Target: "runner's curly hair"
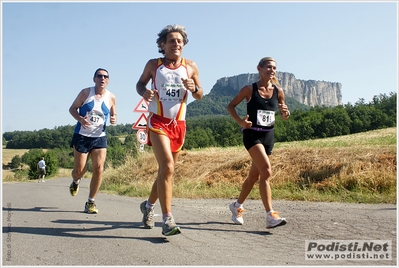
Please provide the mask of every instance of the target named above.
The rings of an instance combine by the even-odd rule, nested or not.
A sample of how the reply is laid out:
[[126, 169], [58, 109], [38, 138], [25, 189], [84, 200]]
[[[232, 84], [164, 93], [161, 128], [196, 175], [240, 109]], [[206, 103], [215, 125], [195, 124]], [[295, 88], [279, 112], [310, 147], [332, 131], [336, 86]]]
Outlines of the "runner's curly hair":
[[168, 25], [161, 30], [162, 31], [158, 33], [158, 38], [156, 41], [158, 48], [159, 53], [161, 53], [165, 55], [165, 51], [162, 49], [161, 44], [166, 42], [167, 36], [167, 34], [174, 32], [178, 32], [182, 35], [183, 39], [183, 43], [185, 46], [188, 42], [187, 33], [184, 26], [183, 26], [175, 24], [173, 25]]

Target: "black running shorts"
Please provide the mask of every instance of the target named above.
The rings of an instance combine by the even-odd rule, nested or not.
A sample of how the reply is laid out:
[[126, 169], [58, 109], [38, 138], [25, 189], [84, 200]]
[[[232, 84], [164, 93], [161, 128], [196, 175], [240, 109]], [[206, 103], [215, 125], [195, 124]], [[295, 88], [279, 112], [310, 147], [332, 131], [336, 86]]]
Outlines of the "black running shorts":
[[75, 133], [73, 136], [72, 141], [70, 146], [75, 148], [78, 152], [83, 153], [87, 153], [91, 151], [92, 149], [103, 148], [107, 148], [107, 136], [97, 137], [88, 137], [78, 134]]
[[243, 132], [243, 142], [246, 149], [248, 150], [252, 147], [257, 144], [261, 144], [264, 146], [267, 155], [271, 155], [274, 145], [274, 129], [272, 129], [268, 131], [258, 131], [250, 129], [244, 129]]

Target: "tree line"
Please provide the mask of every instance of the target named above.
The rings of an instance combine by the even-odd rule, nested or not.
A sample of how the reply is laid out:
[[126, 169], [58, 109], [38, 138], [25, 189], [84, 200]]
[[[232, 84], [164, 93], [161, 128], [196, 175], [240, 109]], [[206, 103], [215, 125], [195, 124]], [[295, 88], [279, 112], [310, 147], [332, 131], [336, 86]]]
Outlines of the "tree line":
[[[388, 95], [384, 94], [377, 95], [368, 103], [361, 99], [353, 105], [349, 103], [347, 104], [334, 107], [314, 107], [306, 110], [300, 109], [292, 111], [289, 120], [283, 121], [279, 115], [276, 116], [275, 131], [275, 138], [276, 142], [296, 141], [322, 138], [345, 135], [396, 126], [396, 102], [397, 93], [392, 92]], [[229, 116], [201, 116], [187, 120], [187, 135], [184, 147], [186, 149], [200, 148], [214, 146], [234, 146], [242, 144], [242, 136], [240, 130], [240, 126]], [[237, 111], [241, 117], [245, 117], [245, 110]]]
[[[346, 135], [378, 129], [396, 126], [397, 93], [392, 92], [388, 95], [384, 94], [377, 95], [367, 104], [363, 98], [353, 105], [349, 104], [332, 107], [314, 107], [306, 110], [302, 109], [291, 110], [290, 119], [283, 121], [279, 115], [276, 116], [275, 131], [275, 138], [276, 142], [296, 141]], [[18, 166], [22, 162], [30, 166], [32, 170], [32, 176], [36, 175], [36, 165], [39, 158], [44, 156], [50, 170], [49, 175], [56, 172], [58, 167], [73, 168], [73, 152], [69, 145], [73, 134], [74, 126], [70, 125], [35, 131], [22, 131], [4, 132], [3, 141], [7, 149], [31, 149], [25, 157], [14, 159]], [[229, 115], [204, 115], [186, 118], [187, 130], [185, 142], [183, 149], [190, 149], [210, 147], [225, 147], [242, 145], [242, 136], [240, 127]], [[139, 150], [139, 143], [136, 137], [136, 130], [132, 130], [132, 124], [119, 124], [107, 128], [108, 141], [109, 145], [107, 155], [106, 166], [117, 166], [122, 164], [127, 155], [136, 156]], [[245, 117], [245, 108], [239, 111], [240, 116]], [[15, 163], [10, 163], [10, 166], [15, 167]], [[43, 149], [48, 149], [45, 154]]]

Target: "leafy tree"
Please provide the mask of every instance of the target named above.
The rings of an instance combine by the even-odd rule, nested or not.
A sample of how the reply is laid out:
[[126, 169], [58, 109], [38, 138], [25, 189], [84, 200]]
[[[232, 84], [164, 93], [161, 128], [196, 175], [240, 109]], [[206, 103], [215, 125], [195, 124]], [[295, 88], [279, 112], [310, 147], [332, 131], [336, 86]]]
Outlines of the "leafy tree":
[[112, 166], [114, 167], [122, 165], [125, 162], [126, 152], [122, 146], [117, 146], [119, 147], [108, 147], [107, 151], [107, 155], [105, 164], [105, 168], [109, 168], [107, 167]]
[[369, 106], [365, 104], [359, 104], [355, 106], [346, 106], [346, 109], [349, 116], [352, 120], [352, 123], [350, 129], [351, 129], [351, 133], [357, 133], [365, 131], [371, 130], [371, 119], [372, 121], [371, 111]]
[[[22, 158], [22, 162], [28, 165], [32, 162], [34, 162], [37, 164], [41, 157], [44, 157], [45, 152], [41, 149], [30, 149], [29, 151], [23, 154], [21, 158]], [[36, 169], [36, 164], [35, 167]]]
[[130, 134], [126, 136], [124, 142], [125, 149], [127, 150], [127, 154], [129, 154], [134, 157], [136, 157], [138, 153], [139, 144], [136, 137], [136, 134]]
[[32, 149], [27, 152], [28, 153], [23, 154], [22, 159], [23, 162], [29, 166], [29, 170], [28, 175], [29, 179], [37, 179], [39, 174], [39, 172], [37, 169], [37, 164], [39, 160], [40, 162], [41, 157], [44, 157], [45, 153], [40, 149]]
[[124, 135], [131, 134], [135, 131], [132, 128], [133, 124], [128, 124], [122, 125], [124, 124], [120, 124], [113, 126], [114, 125], [107, 126], [107, 135], [112, 136], [119, 136]]
[[21, 168], [22, 166], [22, 160], [21, 156], [17, 155], [16, 155], [11, 159], [11, 162], [7, 165], [11, 166], [9, 167], [13, 169]]
[[204, 129], [204, 128], [197, 126], [192, 130], [186, 136], [184, 148], [186, 149], [199, 148], [203, 148], [210, 147], [213, 141], [212, 129], [208, 128]]
[[[275, 137], [276, 141], [294, 141], [299, 140], [300, 134], [297, 128], [297, 125], [300, 123], [294, 120], [291, 120], [291, 117], [289, 120], [283, 121], [285, 126], [285, 128], [286, 130], [284, 139], [281, 138], [283, 137]], [[276, 127], [275, 130], [278, 130], [278, 127]]]
[[47, 175], [45, 176], [51, 176], [49, 177], [56, 175], [59, 169], [59, 155], [57, 151], [53, 150], [50, 150], [46, 152], [44, 156], [46, 164], [46, 171]]
[[325, 130], [326, 137], [329, 137], [345, 135], [350, 134], [350, 130], [351, 120], [347, 113], [342, 106], [338, 106], [331, 109], [325, 109], [323, 112], [323, 119], [321, 123], [321, 128]]
[[125, 147], [130, 148], [138, 147], [137, 146], [136, 147], [137, 143], [138, 142], [135, 134], [130, 134], [126, 136], [124, 142]]
[[59, 167], [70, 169], [71, 169], [74, 167], [74, 163], [73, 150], [70, 149], [70, 148], [66, 149], [56, 148], [51, 151], [57, 156], [58, 160]]
[[125, 137], [126, 138], [123, 144], [120, 139], [112, 136], [108, 138], [108, 143], [107, 156], [105, 166], [106, 168], [110, 166], [116, 167], [121, 165], [125, 163], [125, 159], [127, 155], [131, 156], [136, 157], [138, 153], [138, 142], [134, 134], [130, 134]]

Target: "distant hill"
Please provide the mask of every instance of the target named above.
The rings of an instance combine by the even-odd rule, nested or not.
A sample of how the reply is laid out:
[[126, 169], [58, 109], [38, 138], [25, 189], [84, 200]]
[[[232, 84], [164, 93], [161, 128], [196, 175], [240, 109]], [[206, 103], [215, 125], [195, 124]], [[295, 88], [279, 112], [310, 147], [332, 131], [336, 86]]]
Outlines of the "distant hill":
[[[310, 107], [321, 106], [333, 107], [338, 105], [342, 105], [342, 95], [341, 91], [342, 85], [336, 82], [331, 82], [311, 80], [306, 81], [297, 79], [293, 74], [284, 72], [278, 72], [276, 76], [285, 92], [286, 102], [291, 111], [298, 110], [308, 110]], [[193, 101], [188, 106], [187, 113], [187, 117], [193, 117], [207, 115], [228, 115], [226, 108], [227, 105], [243, 86], [250, 84], [258, 80], [258, 76], [257, 72], [252, 74], [245, 74], [229, 77], [220, 78], [212, 88], [209, 94], [205, 95], [200, 101]], [[245, 115], [246, 107], [244, 101], [236, 108], [240, 116]]]
[[[219, 95], [218, 90], [212, 91], [208, 94], [203, 96], [203, 98], [199, 101], [194, 101], [188, 104], [187, 115], [190, 118], [199, 116], [212, 115], [229, 115], [226, 108], [228, 104], [235, 95], [236, 94], [226, 95]], [[310, 109], [310, 106], [304, 105], [292, 98], [286, 96], [286, 102], [291, 111], [298, 110], [306, 110]], [[246, 116], [246, 105], [244, 100], [235, 108], [240, 116]], [[234, 89], [221, 89], [220, 90], [224, 90], [232, 92]]]

